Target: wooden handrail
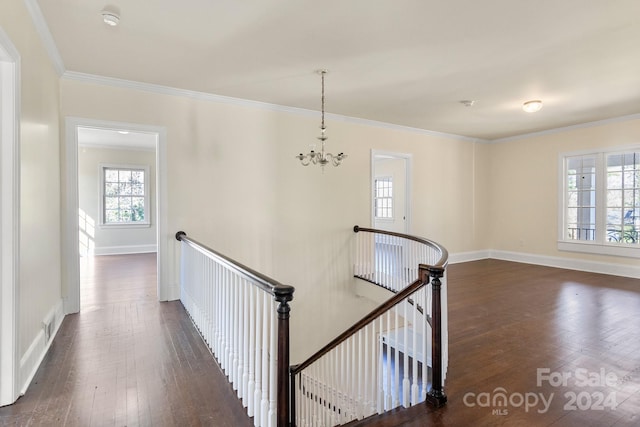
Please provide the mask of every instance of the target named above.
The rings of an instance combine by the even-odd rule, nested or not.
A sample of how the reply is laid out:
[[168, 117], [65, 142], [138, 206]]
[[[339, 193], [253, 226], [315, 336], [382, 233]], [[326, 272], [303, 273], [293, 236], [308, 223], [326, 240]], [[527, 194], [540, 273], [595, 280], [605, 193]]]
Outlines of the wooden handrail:
[[381, 305], [373, 310], [333, 340], [303, 362], [297, 365], [291, 367], [291, 371], [292, 375], [296, 375], [346, 340], [356, 332], [364, 327], [379, 316], [384, 313], [421, 287], [425, 284], [422, 279], [419, 279], [398, 293]]
[[435, 264], [429, 267], [436, 268], [445, 268], [448, 262], [448, 251], [442, 246], [435, 242], [431, 240], [420, 237], [410, 235], [406, 234], [383, 230], [368, 228], [361, 227], [357, 225], [352, 229], [357, 233], [361, 231], [393, 236], [403, 238], [409, 240], [415, 241], [426, 245], [435, 249], [440, 252], [441, 256], [439, 260]]
[[278, 303], [277, 312], [277, 375], [277, 388], [276, 392], [277, 408], [276, 423], [277, 427], [288, 427], [290, 424], [289, 420], [291, 412], [290, 405], [290, 383], [289, 374], [290, 352], [290, 333], [289, 329], [290, 309], [289, 302], [293, 299], [294, 287], [282, 284], [275, 280], [252, 269], [226, 256], [187, 236], [185, 232], [179, 231], [175, 236], [177, 240], [187, 243], [198, 250], [203, 251], [217, 262], [248, 280], [264, 291], [272, 295]]
[[360, 227], [356, 225], [353, 229], [356, 233], [360, 231], [379, 233], [409, 239], [429, 246], [437, 250], [441, 253], [440, 259], [433, 265], [420, 264], [420, 270], [426, 272], [421, 277], [398, 293], [381, 305], [373, 310], [365, 316], [303, 362], [297, 365], [291, 367], [291, 374], [296, 375], [322, 357], [379, 316], [384, 313], [421, 287], [429, 283], [429, 275], [438, 272], [444, 271], [448, 261], [448, 251], [440, 245], [430, 240], [405, 234], [381, 230]]
[[208, 253], [222, 264], [240, 274], [253, 282], [263, 290], [275, 296], [280, 295], [284, 298], [287, 295], [293, 295], [295, 288], [288, 285], [284, 285], [273, 279], [250, 268], [226, 256], [191, 238], [183, 231], [178, 231], [175, 236], [178, 241], [184, 241], [200, 248]]

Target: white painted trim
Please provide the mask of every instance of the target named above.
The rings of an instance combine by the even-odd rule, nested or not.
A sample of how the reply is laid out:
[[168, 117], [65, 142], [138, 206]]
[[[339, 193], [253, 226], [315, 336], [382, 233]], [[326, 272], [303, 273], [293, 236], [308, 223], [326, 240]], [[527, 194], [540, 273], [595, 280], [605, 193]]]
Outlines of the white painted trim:
[[485, 142], [496, 143], [503, 143], [516, 141], [529, 138], [556, 134], [578, 129], [582, 129], [599, 126], [603, 126], [609, 124], [618, 123], [640, 119], [640, 113], [612, 118], [577, 124], [551, 129], [529, 133], [487, 141]]
[[20, 160], [21, 62], [20, 55], [7, 34], [0, 27], [0, 192], [0, 277], [0, 407], [12, 403], [19, 397], [19, 300], [20, 242], [19, 238], [20, 220]]
[[[167, 139], [166, 128], [154, 128], [157, 133], [156, 154], [156, 210], [155, 214], [157, 230], [157, 269], [158, 285], [157, 294], [160, 301], [178, 300], [180, 297], [180, 287], [175, 266], [179, 257], [169, 249], [175, 250], [177, 241], [174, 233], [169, 230], [168, 222], [169, 206], [168, 208], [167, 153]], [[173, 275], [169, 274], [173, 271]]]
[[640, 266], [590, 261], [588, 260], [540, 255], [518, 252], [495, 250], [483, 250], [479, 251], [456, 253], [450, 254], [449, 260], [449, 264], [454, 264], [485, 259], [496, 259], [552, 267], [611, 275], [625, 277], [636, 278], [640, 278]]
[[113, 145], [103, 144], [85, 143], [79, 142], [79, 148], [100, 149], [120, 151], [124, 150], [129, 151], [155, 152], [155, 147], [151, 148], [135, 146], [127, 146]]
[[624, 246], [620, 244], [597, 243], [585, 241], [568, 241], [558, 241], [557, 245], [559, 251], [576, 252], [600, 255], [605, 255], [630, 258], [640, 258], [640, 246]]
[[31, 17], [37, 32], [48, 54], [54, 68], [59, 77], [65, 73], [65, 67], [61, 56], [58, 50], [49, 28], [44, 17], [37, 1], [38, 0], [24, 0], [26, 7]]
[[[101, 76], [71, 71], [65, 71], [61, 78], [88, 83], [139, 90], [159, 94], [183, 97], [246, 107], [251, 107], [312, 117], [317, 117], [317, 111], [225, 96], [153, 84]], [[555, 134], [572, 130], [592, 127], [640, 119], [640, 114], [635, 114], [567, 126], [491, 140], [429, 130], [366, 119], [328, 113], [325, 116], [330, 120], [411, 133], [416, 134], [476, 143], [500, 143], [511, 142], [533, 137]]]
[[[66, 71], [61, 77], [65, 79], [94, 84], [131, 89], [165, 95], [177, 96], [212, 102], [288, 113], [310, 117], [317, 117], [317, 111], [231, 97], [202, 92], [128, 80], [95, 75], [71, 71]], [[327, 113], [326, 118], [333, 121], [342, 122], [411, 133], [469, 142], [490, 142], [486, 140], [459, 135], [405, 126], [365, 119], [335, 114]]]
[[62, 323], [65, 316], [64, 311], [64, 304], [61, 298], [58, 303], [52, 309], [48, 315], [43, 318], [43, 322], [50, 318], [54, 323], [54, 331], [47, 342], [45, 337], [44, 328], [39, 331], [20, 361], [20, 395], [24, 395], [37, 371]]
[[166, 172], [167, 168], [166, 155], [167, 144], [166, 129], [162, 127], [129, 123], [70, 117], [66, 117], [65, 122], [65, 156], [66, 162], [64, 170], [66, 197], [64, 202], [63, 221], [63, 249], [64, 271], [66, 279], [65, 308], [66, 313], [78, 312], [80, 308], [79, 248], [78, 205], [78, 161], [77, 156], [78, 150], [77, 127], [90, 127], [102, 129], [115, 129], [156, 134], [156, 210], [155, 215], [157, 226], [157, 273], [158, 279], [157, 294], [160, 301], [179, 299], [179, 292], [174, 291], [178, 280], [174, 277], [169, 277], [172, 264], [169, 250], [173, 235], [169, 236], [167, 217], [168, 213]]
[[78, 218], [79, 206], [78, 183], [78, 153], [77, 128], [80, 122], [72, 118], [66, 118], [65, 123], [65, 135], [64, 168], [63, 172], [65, 192], [65, 198], [63, 202], [62, 223], [62, 241], [63, 277], [65, 289], [63, 289], [64, 309], [66, 314], [80, 312], [80, 279], [79, 256], [79, 233]]
[[449, 264], [454, 264], [475, 261], [490, 258], [491, 251], [485, 250], [480, 251], [473, 251], [457, 253], [453, 253], [449, 255]]
[[157, 245], [151, 244], [147, 245], [132, 245], [120, 246], [98, 247], [94, 247], [93, 254], [97, 256], [102, 255], [116, 255], [129, 254], [148, 253], [152, 253], [157, 252]]
[[375, 163], [376, 157], [384, 157], [405, 160], [405, 232], [407, 234], [411, 233], [412, 227], [412, 178], [413, 176], [412, 171], [413, 155], [411, 154], [394, 152], [373, 149], [371, 150], [370, 167], [370, 221], [371, 227], [374, 227], [375, 221], [375, 209], [374, 205], [375, 195]]
[[574, 270], [634, 278], [640, 278], [640, 266], [600, 262], [596, 262], [587, 260], [548, 256], [516, 252], [504, 251], [490, 251], [490, 258], [546, 266]]

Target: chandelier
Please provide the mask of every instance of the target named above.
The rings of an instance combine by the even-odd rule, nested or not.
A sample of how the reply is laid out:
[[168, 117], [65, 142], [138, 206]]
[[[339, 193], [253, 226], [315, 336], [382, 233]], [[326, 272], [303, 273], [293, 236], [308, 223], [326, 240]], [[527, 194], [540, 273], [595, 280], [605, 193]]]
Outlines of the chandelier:
[[305, 154], [301, 153], [295, 157], [300, 160], [300, 161], [303, 166], [307, 166], [311, 164], [319, 164], [324, 170], [324, 166], [330, 163], [334, 166], [339, 166], [343, 159], [347, 157], [344, 153], [341, 153], [334, 155], [325, 151], [325, 141], [329, 138], [326, 136], [325, 115], [325, 83], [324, 85], [325, 74], [328, 72], [325, 68], [317, 71], [321, 75], [322, 87], [322, 95], [321, 100], [322, 104], [321, 117], [321, 135], [317, 137], [321, 142], [321, 147], [320, 152], [315, 152], [315, 144], [312, 145], [309, 153]]

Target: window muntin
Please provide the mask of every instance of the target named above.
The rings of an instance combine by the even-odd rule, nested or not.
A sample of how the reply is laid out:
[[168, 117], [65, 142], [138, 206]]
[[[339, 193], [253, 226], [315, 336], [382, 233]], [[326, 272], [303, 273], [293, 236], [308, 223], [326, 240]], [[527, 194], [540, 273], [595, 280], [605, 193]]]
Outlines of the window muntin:
[[577, 156], [567, 157], [566, 162], [566, 177], [567, 181], [566, 206], [566, 239], [573, 240], [595, 240], [596, 218], [596, 157], [593, 155], [585, 155], [583, 156]]
[[375, 219], [393, 219], [393, 182], [391, 177], [375, 178], [375, 199], [374, 203], [375, 209]]
[[623, 151], [607, 151], [592, 153], [569, 154], [562, 157], [563, 171], [560, 226], [562, 230], [559, 234], [559, 249], [583, 252], [640, 257], [640, 240], [638, 235], [640, 228], [640, 147], [636, 146]]
[[606, 219], [607, 241], [630, 244], [638, 244], [638, 235], [640, 228], [640, 150], [639, 152], [617, 153], [606, 156], [607, 179], [606, 206]]
[[149, 224], [148, 167], [103, 165], [101, 169], [101, 196], [102, 206], [101, 213], [102, 225], [124, 225]]

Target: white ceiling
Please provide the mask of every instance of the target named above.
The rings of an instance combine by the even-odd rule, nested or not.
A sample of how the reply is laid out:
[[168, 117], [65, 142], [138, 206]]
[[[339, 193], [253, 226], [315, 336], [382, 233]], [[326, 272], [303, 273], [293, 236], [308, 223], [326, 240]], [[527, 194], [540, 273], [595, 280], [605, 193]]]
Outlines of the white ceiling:
[[[636, 0], [315, 0], [177, 0], [113, 1], [122, 13], [119, 27], [108, 27], [101, 22], [102, 0], [37, 0], [67, 71], [110, 77], [312, 110], [320, 109], [320, 78], [314, 71], [323, 67], [330, 71], [326, 78], [326, 112], [428, 130], [490, 140], [640, 113], [640, 1]], [[521, 111], [523, 101], [541, 99], [545, 103], [541, 112], [530, 114]], [[464, 107], [461, 100], [476, 100], [474, 107]]]

